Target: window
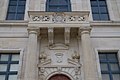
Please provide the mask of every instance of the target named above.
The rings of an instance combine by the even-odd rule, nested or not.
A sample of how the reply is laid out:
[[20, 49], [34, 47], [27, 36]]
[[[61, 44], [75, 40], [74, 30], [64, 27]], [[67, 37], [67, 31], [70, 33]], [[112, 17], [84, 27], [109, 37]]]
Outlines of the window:
[[53, 12], [66, 12], [71, 11], [71, 7], [70, 0], [47, 0], [46, 5], [46, 11]]
[[120, 69], [119, 62], [117, 57], [117, 53], [115, 52], [108, 52], [110, 53], [106, 52], [99, 52], [100, 68], [101, 67], [102, 80], [120, 80]]
[[91, 6], [93, 18], [93, 20], [109, 20], [109, 16], [107, 7], [106, 0], [91, 0]]
[[17, 80], [18, 67], [19, 61], [19, 54], [18, 53], [14, 54], [16, 53], [12, 54], [7, 54], [3, 53], [5, 54], [0, 54], [0, 80]]
[[24, 15], [25, 11], [26, 0], [9, 0], [9, 3], [7, 15], [6, 19], [9, 20], [23, 20], [24, 19]]

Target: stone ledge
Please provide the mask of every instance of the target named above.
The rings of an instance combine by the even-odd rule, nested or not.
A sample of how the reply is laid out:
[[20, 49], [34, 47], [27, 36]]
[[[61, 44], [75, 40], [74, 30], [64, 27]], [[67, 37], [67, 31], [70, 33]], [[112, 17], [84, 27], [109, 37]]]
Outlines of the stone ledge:
[[1, 20], [0, 22], [0, 26], [5, 26], [3, 27], [10, 26], [17, 26], [15, 27], [20, 26], [22, 27], [23, 26], [27, 26], [28, 25], [28, 21], [20, 20]]
[[26, 32], [0, 32], [0, 38], [28, 38], [28, 33]]
[[58, 28], [62, 27], [63, 28], [67, 27], [78, 28], [82, 26], [90, 26], [90, 23], [89, 22], [77, 23], [79, 24], [72, 23], [66, 24], [68, 23], [63, 24], [59, 23], [55, 24], [51, 23], [38, 23], [40, 22], [36, 23], [38, 22], [34, 23], [31, 22], [27, 25], [30, 26], [34, 26], [42, 28], [50, 28], [48, 27], [53, 28], [55, 27]]
[[105, 26], [120, 26], [120, 21], [90, 21], [90, 25], [93, 26], [98, 26], [96, 27]]

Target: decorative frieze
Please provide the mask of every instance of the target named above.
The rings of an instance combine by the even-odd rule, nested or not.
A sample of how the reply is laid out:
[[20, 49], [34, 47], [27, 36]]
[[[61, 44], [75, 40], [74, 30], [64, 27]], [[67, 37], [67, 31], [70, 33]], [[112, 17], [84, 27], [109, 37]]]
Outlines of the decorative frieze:
[[54, 13], [52, 16], [52, 22], [57, 23], [64, 23], [66, 21], [65, 14], [61, 13]]
[[88, 21], [89, 11], [85, 11], [79, 12], [81, 11], [73, 12], [48, 12], [34, 11], [30, 11], [28, 12], [30, 17], [28, 18], [30, 18], [30, 22], [34, 22], [45, 23], [78, 23], [86, 21]]

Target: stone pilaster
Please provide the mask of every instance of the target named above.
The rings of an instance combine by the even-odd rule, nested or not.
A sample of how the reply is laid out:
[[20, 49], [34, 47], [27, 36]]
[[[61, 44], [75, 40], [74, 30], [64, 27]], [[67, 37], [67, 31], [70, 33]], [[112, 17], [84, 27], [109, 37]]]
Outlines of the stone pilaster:
[[83, 63], [82, 68], [83, 66], [84, 76], [84, 80], [97, 80], [97, 74], [96, 65], [93, 48], [91, 44], [90, 35], [91, 27], [87, 26], [88, 27], [82, 27], [78, 30], [81, 32], [79, 32], [81, 36], [82, 51], [83, 53], [82, 52]]
[[40, 29], [36, 28], [32, 27], [34, 28], [28, 28], [29, 37], [28, 40], [27, 52], [26, 56], [26, 60], [25, 64], [26, 62], [25, 69], [25, 79], [23, 80], [38, 80], [38, 72], [37, 63], [38, 65], [37, 61], [38, 63], [37, 58], [38, 60], [37, 51], [37, 39], [39, 31], [39, 30]]

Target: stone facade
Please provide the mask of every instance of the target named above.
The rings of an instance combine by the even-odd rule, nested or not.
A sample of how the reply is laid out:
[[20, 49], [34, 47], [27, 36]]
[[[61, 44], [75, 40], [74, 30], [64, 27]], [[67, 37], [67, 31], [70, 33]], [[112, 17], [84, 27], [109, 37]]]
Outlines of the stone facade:
[[118, 53], [118, 58], [120, 62], [120, 51], [119, 53], [120, 47], [119, 43], [120, 41], [120, 0], [107, 0], [108, 9], [110, 18], [110, 21], [93, 21], [91, 11], [90, 0], [71, 0], [72, 12], [61, 12], [63, 13], [55, 12], [45, 12], [45, 6], [46, 0], [26, 0], [26, 7], [25, 16], [24, 20], [5, 20], [6, 14], [7, 14], [7, 10], [8, 0], [0, 0], [0, 51], [1, 53], [8, 52], [20, 52], [20, 60], [18, 74], [18, 80], [49, 80], [50, 77], [56, 74], [63, 74], [67, 76], [72, 80], [102, 80], [101, 77], [100, 66], [99, 62], [98, 53], [100, 51], [117, 51]]

